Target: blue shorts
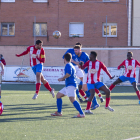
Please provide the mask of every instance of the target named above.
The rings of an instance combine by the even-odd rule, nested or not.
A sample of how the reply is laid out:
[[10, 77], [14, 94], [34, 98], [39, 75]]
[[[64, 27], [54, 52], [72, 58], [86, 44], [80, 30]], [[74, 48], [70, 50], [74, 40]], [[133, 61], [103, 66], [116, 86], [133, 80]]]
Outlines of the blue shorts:
[[103, 86], [105, 85], [101, 82], [98, 82], [94, 84], [87, 84], [88, 90], [92, 89], [96, 89], [94, 88], [98, 89]]
[[128, 81], [132, 84], [134, 82], [136, 82], [136, 79], [131, 77], [121, 76], [118, 78], [123, 82]]
[[41, 73], [43, 69], [43, 65], [41, 63], [39, 64], [38, 64], [32, 67], [32, 69], [36, 76], [37, 71], [38, 72], [40, 72]]

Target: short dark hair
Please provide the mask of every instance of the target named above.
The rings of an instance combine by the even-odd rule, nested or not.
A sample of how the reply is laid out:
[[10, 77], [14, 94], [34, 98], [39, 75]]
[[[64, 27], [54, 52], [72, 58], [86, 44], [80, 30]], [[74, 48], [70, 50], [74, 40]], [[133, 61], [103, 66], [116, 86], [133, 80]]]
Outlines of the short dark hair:
[[81, 49], [82, 48], [82, 44], [78, 42], [77, 42], [74, 47], [74, 49]]
[[127, 54], [130, 53], [133, 57], [133, 52], [129, 51], [128, 50]]
[[72, 55], [70, 53], [66, 53], [64, 56], [64, 57], [66, 60], [66, 61], [70, 62], [71, 58], [72, 60]]
[[36, 44], [39, 45], [41, 43], [43, 43], [43, 41], [41, 40], [36, 40]]
[[95, 51], [91, 51], [91, 54], [95, 56], [96, 57], [97, 57], [97, 53]]

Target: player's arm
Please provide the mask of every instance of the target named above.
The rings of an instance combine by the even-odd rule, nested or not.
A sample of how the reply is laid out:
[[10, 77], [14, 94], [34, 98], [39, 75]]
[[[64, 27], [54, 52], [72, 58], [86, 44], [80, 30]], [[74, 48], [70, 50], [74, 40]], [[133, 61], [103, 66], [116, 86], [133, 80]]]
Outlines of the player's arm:
[[81, 61], [79, 64], [79, 68], [84, 69], [88, 67], [89, 65], [89, 61], [87, 61], [83, 66]]
[[136, 59], [136, 67], [137, 65], [140, 66], [140, 64]]
[[6, 62], [3, 58], [1, 61], [3, 64], [4, 65], [6, 65]]
[[3, 76], [4, 72], [4, 66], [2, 62], [0, 60], [0, 66], [2, 70], [1, 73]]
[[125, 66], [125, 59], [118, 67], [117, 69], [124, 68]]
[[29, 46], [26, 50], [25, 52], [24, 50], [24, 52], [20, 54], [16, 54], [17, 58], [18, 57], [25, 55], [29, 53]]
[[41, 63], [45, 63], [45, 51], [43, 49], [40, 56], [40, 59], [37, 55], [36, 57]]
[[64, 77], [63, 75], [63, 77], [58, 79], [59, 83], [61, 81], [65, 81], [65, 79], [71, 76], [69, 73], [66, 73]]
[[79, 62], [77, 62], [72, 59], [71, 62], [77, 65], [79, 65]]
[[106, 73], [108, 75], [110, 79], [112, 79], [116, 76], [115, 75], [113, 76], [112, 77], [108, 70], [106, 66], [102, 63], [101, 62], [101, 67]]

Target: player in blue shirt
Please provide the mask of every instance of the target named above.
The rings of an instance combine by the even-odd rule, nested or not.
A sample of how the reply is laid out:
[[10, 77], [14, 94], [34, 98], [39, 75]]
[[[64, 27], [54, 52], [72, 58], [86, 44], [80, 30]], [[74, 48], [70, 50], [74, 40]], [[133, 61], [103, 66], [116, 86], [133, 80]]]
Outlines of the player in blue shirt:
[[73, 117], [78, 118], [84, 118], [85, 116], [83, 112], [79, 103], [77, 102], [76, 97], [76, 91], [77, 85], [76, 76], [76, 72], [75, 68], [71, 62], [72, 56], [70, 53], [68, 53], [64, 55], [65, 71], [65, 75], [63, 77], [58, 79], [59, 82], [65, 80], [65, 87], [58, 92], [56, 96], [57, 98], [57, 108], [58, 108], [57, 112], [56, 112], [50, 115], [53, 116], [62, 116], [62, 97], [67, 96], [68, 96], [70, 100], [79, 113], [79, 114]]

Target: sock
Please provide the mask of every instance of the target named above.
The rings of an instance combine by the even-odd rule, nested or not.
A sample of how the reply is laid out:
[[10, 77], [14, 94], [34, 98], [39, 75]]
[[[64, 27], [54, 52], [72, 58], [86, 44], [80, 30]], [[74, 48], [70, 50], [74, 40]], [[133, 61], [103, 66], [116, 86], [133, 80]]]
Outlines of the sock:
[[90, 95], [90, 92], [88, 91], [85, 92], [87, 97], [91, 96]]
[[108, 107], [110, 102], [110, 97], [108, 98], [106, 98], [106, 107]]
[[87, 106], [86, 110], [90, 110], [91, 104], [93, 102], [89, 102], [88, 100], [87, 105]]
[[77, 98], [80, 98], [79, 91], [77, 88], [76, 92]]
[[138, 91], [136, 91], [136, 93], [140, 101], [140, 92]]
[[45, 84], [44, 85], [46, 88], [47, 89], [51, 92], [52, 88], [50, 86], [48, 82]]
[[74, 101], [73, 104], [74, 106], [77, 110], [77, 112], [78, 110], [80, 114], [84, 114], [80, 105], [77, 101]]
[[115, 86], [116, 85], [114, 85], [112, 84], [109, 88], [111, 92], [112, 90]]
[[57, 100], [57, 105], [58, 111], [57, 112], [61, 113], [62, 107], [62, 100], [63, 99], [59, 98]]
[[98, 103], [95, 95], [92, 101], [92, 106], [96, 106]]
[[36, 92], [38, 95], [41, 85], [41, 83], [36, 83]]
[[86, 95], [83, 90], [79, 90], [80, 94], [86, 99], [87, 98]]

